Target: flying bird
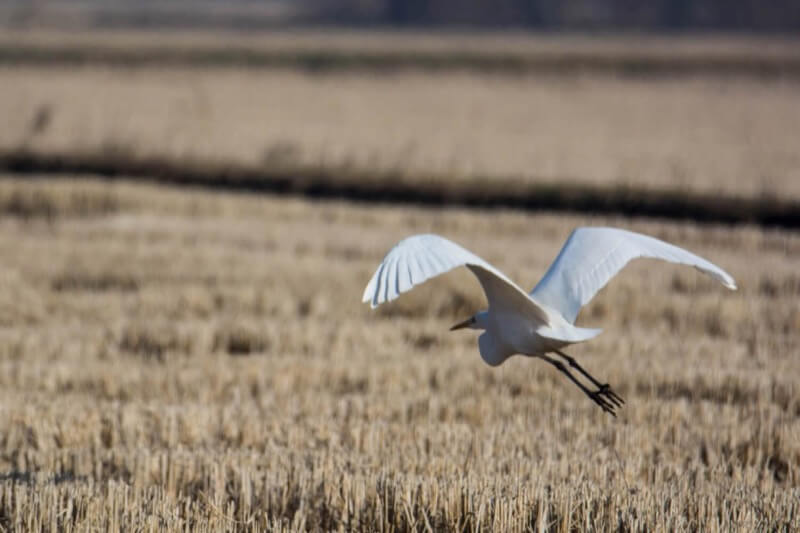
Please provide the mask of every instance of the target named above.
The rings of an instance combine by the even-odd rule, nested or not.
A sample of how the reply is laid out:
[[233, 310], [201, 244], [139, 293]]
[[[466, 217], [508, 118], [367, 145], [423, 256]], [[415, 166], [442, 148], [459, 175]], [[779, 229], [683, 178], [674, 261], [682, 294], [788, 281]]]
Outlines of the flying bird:
[[[582, 227], [574, 230], [541, 280], [528, 294], [496, 268], [478, 256], [446, 238], [433, 234], [414, 235], [399, 242], [385, 257], [365, 288], [362, 300], [374, 307], [397, 298], [400, 294], [429, 279], [461, 266], [466, 266], [478, 279], [486, 295], [488, 308], [451, 327], [450, 331], [465, 328], [484, 330], [478, 339], [479, 352], [483, 360], [491, 366], [497, 366], [516, 353], [539, 358], [551, 364], [563, 373], [603, 410], [615, 416], [615, 412], [625, 401], [606, 383], [602, 383], [581, 367], [576, 360], [562, 351], [565, 346], [589, 340], [598, 335], [602, 330], [574, 326], [579, 310], [630, 261], [636, 258], [654, 258], [692, 266], [722, 283], [727, 289], [736, 290], [735, 281], [728, 273], [710, 262], [686, 250], [652, 237], [616, 228]], [[589, 380], [594, 388], [585, 385], [570, 369], [574, 370]]]

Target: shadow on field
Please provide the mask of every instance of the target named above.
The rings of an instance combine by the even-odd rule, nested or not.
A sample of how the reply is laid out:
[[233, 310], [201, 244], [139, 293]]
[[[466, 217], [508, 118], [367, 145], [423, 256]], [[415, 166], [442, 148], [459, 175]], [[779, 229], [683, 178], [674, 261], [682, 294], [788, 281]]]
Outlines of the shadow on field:
[[10, 482], [15, 483], [32, 485], [43, 482], [58, 485], [66, 483], [89, 482], [88, 476], [81, 475], [77, 475], [72, 472], [63, 472], [47, 478], [43, 478], [36, 472], [19, 471], [16, 470], [7, 472], [0, 473], [0, 483]]
[[649, 78], [706, 75], [760, 78], [800, 78], [800, 58], [792, 55], [775, 57], [768, 54], [732, 55], [708, 52], [691, 55], [655, 53], [642, 50], [606, 52], [591, 50], [520, 52], [410, 49], [406, 50], [368, 50], [312, 48], [267, 49], [242, 46], [208, 47], [186, 47], [165, 45], [134, 48], [60, 43], [56, 45], [14, 43], [0, 45], [0, 65], [67, 66], [98, 65], [121, 68], [162, 67], [178, 66], [200, 68], [277, 68], [292, 69], [318, 74], [345, 72], [385, 73], [399, 71], [418, 71], [431, 73], [465, 71], [510, 75], [608, 75], [620, 77]]
[[410, 204], [428, 206], [452, 206], [474, 208], [504, 208], [643, 217], [694, 221], [698, 223], [752, 224], [790, 228], [800, 228], [800, 202], [768, 195], [750, 198], [694, 193], [689, 191], [646, 189], [633, 187], [580, 185], [570, 178], [543, 180], [529, 185], [518, 180], [487, 176], [466, 180], [448, 180], [446, 176], [409, 176], [401, 173], [373, 172], [317, 167], [254, 167], [198, 161], [174, 161], [157, 157], [141, 157], [117, 150], [77, 154], [42, 153], [21, 148], [0, 152], [0, 171], [37, 177], [73, 176], [77, 174], [90, 174], [106, 179], [133, 179], [177, 186], [190, 186], [230, 191], [299, 196], [315, 199], [342, 199], [365, 203]]
[[679, 381], [669, 381], [651, 382], [639, 381], [634, 385], [635, 395], [649, 397], [669, 401], [683, 399], [694, 401], [705, 401], [717, 404], [746, 405], [755, 405], [759, 403], [759, 397], [765, 396], [767, 400], [785, 412], [790, 412], [795, 415], [800, 415], [800, 403], [795, 400], [791, 391], [785, 387], [775, 383], [765, 392], [733, 380], [727, 380], [720, 383], [708, 383], [703, 377], [696, 377], [693, 382]]

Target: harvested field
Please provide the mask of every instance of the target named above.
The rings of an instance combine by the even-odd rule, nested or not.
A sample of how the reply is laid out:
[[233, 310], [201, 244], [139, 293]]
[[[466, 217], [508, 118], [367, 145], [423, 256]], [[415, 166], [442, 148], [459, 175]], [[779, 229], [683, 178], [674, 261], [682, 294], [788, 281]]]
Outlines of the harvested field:
[[[791, 531], [800, 529], [800, 273], [800, 219], [798, 47], [791, 39], [499, 38], [495, 36], [300, 32], [268, 35], [4, 33], [0, 44], [0, 274], [0, 529], [19, 531], [125, 530], [196, 531], [330, 530], [391, 531]], [[610, 383], [627, 401], [616, 419], [604, 414], [556, 371], [540, 362], [516, 356], [495, 370], [479, 360], [476, 333], [446, 331], [484, 305], [480, 287], [468, 272], [453, 272], [375, 311], [359, 302], [364, 286], [385, 252], [402, 237], [423, 231], [444, 234], [491, 261], [526, 288], [535, 284], [575, 225], [615, 225], [653, 235], [694, 251], [730, 271], [741, 289], [732, 293], [690, 269], [644, 261], [632, 264], [583, 310], [578, 323], [606, 330], [599, 338], [570, 351], [589, 371]]]
[[[561, 217], [498, 211], [378, 207], [173, 189], [130, 182], [107, 183], [76, 176], [69, 180], [31, 180], [5, 176], [0, 181], [0, 367], [0, 524], [6, 530], [459, 530], [790, 531], [800, 527], [800, 406], [798, 391], [800, 340], [800, 236], [795, 232], [608, 218]], [[572, 351], [588, 370], [607, 379], [628, 401], [617, 420], [603, 414], [550, 367], [518, 356], [494, 370], [479, 360], [474, 333], [449, 333], [446, 328], [483, 305], [477, 283], [466, 272], [454, 272], [375, 312], [358, 302], [364, 285], [385, 251], [404, 235], [425, 231], [440, 232], [484, 256], [526, 287], [536, 282], [574, 225], [611, 224], [645, 232], [686, 247], [720, 264], [736, 278], [741, 290], [731, 293], [691, 270], [647, 261], [631, 265], [582, 312], [579, 323], [606, 328], [599, 338]]]
[[239, 167], [258, 172], [292, 171], [299, 176], [322, 169], [342, 179], [417, 185], [444, 184], [448, 189], [498, 187], [512, 194], [531, 186], [588, 186], [607, 190], [642, 189], [685, 195], [719, 195], [757, 199], [800, 200], [800, 161], [795, 142], [800, 113], [798, 83], [708, 78], [652, 81], [589, 77], [552, 78], [403, 73], [387, 75], [342, 74], [319, 76], [290, 71], [256, 71], [221, 69], [11, 68], [0, 68], [0, 112], [8, 125], [0, 133], [0, 149], [6, 154], [16, 152], [90, 156], [123, 173], [133, 171], [127, 162], [156, 157], [186, 169]]

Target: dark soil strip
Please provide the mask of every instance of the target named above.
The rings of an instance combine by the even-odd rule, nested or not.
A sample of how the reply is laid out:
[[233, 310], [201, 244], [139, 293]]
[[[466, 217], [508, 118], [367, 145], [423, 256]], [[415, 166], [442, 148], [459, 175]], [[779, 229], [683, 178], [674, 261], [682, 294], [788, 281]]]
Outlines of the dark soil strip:
[[406, 175], [386, 173], [379, 174], [335, 168], [301, 168], [283, 169], [246, 167], [229, 164], [197, 162], [175, 162], [167, 159], [134, 157], [122, 154], [45, 154], [19, 150], [0, 153], [0, 171], [37, 177], [69, 177], [82, 174], [91, 174], [108, 180], [129, 179], [180, 186], [197, 186], [209, 189], [300, 196], [316, 199], [342, 199], [366, 203], [406, 204], [429, 206], [453, 206], [483, 208], [509, 208], [534, 211], [568, 212], [688, 220], [704, 223], [749, 224], [800, 229], [800, 201], [767, 197], [743, 198], [678, 191], [625, 187], [580, 185], [569, 179], [529, 184], [489, 177], [454, 181], [438, 176], [428, 179], [424, 176], [410, 177]]
[[306, 50], [264, 50], [242, 47], [208, 48], [150, 47], [144, 49], [73, 45], [56, 46], [30, 45], [0, 45], [0, 65], [29, 65], [52, 66], [99, 65], [125, 67], [167, 66], [208, 67], [288, 68], [317, 73], [348, 71], [387, 72], [402, 70], [440, 71], [469, 70], [502, 74], [552, 74], [556, 75], [599, 74], [633, 77], [661, 77], [705, 75], [740, 76], [762, 78], [800, 78], [800, 56], [734, 56], [709, 54], [688, 56], [638, 53], [601, 54], [582, 52], [514, 54], [502, 53], [399, 51], [361, 51], [316, 49]]

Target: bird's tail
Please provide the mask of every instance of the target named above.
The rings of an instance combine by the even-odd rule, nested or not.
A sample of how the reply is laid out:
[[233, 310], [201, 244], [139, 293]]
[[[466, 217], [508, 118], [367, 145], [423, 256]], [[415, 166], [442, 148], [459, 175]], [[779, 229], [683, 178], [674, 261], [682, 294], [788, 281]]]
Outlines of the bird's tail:
[[559, 327], [557, 331], [547, 326], [542, 326], [537, 329], [538, 334], [549, 339], [571, 343], [576, 343], [586, 341], [595, 337], [601, 333], [603, 329], [585, 328], [578, 327], [568, 324], [567, 327]]

